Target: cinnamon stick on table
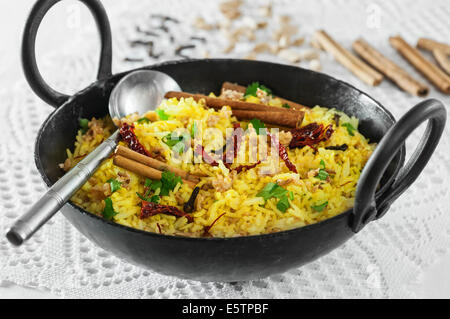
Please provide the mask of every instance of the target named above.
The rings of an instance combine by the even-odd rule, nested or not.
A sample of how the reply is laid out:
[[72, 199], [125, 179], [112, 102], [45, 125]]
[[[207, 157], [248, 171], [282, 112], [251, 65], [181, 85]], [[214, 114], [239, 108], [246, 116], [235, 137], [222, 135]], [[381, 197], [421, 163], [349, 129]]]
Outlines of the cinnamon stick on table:
[[[114, 165], [121, 167], [142, 176], [155, 180], [160, 180], [162, 177], [162, 171], [153, 168], [133, 160], [120, 155], [115, 155], [113, 161]], [[194, 182], [183, 179], [183, 183], [187, 184], [193, 188], [195, 187], [196, 183]]]
[[165, 98], [192, 98], [197, 101], [204, 99], [206, 106], [219, 110], [224, 106], [228, 106], [232, 109], [232, 114], [239, 119], [246, 120], [256, 118], [260, 119], [264, 122], [271, 124], [288, 127], [295, 127], [301, 124], [305, 112], [296, 110], [279, 107], [268, 106], [266, 105], [225, 99], [205, 96], [201, 94], [194, 94], [183, 92], [176, 92], [172, 91], [165, 94]]
[[417, 47], [421, 49], [427, 50], [433, 53], [434, 56], [439, 65], [450, 75], [450, 45], [426, 38], [420, 38], [417, 43]]
[[446, 53], [446, 52], [442, 50], [436, 49], [437, 50], [433, 50], [433, 54], [436, 60], [443, 70], [446, 71], [450, 76], [450, 55]]
[[315, 39], [320, 45], [324, 49], [328, 52], [333, 55], [336, 60], [348, 69], [363, 81], [368, 84], [374, 86], [380, 84], [383, 78], [383, 75], [372, 68], [354, 55], [349, 51], [344, 48], [335, 41], [323, 30], [320, 30], [315, 33]]
[[117, 156], [122, 156], [140, 163], [158, 170], [161, 171], [169, 171], [179, 176], [183, 179], [197, 183], [200, 181], [199, 177], [191, 174], [190, 173], [176, 167], [170, 166], [165, 163], [150, 157], [143, 155], [128, 148], [120, 145], [118, 145], [114, 153]]
[[434, 64], [427, 60], [417, 49], [410, 46], [401, 36], [389, 37], [390, 44], [411, 64], [419, 71], [431, 81], [436, 87], [446, 94], [450, 94], [450, 77], [446, 74], [438, 67]]
[[[221, 89], [221, 93], [226, 90], [230, 90], [239, 92], [245, 94], [246, 90], [246, 87], [234, 83], [228, 82], [224, 82]], [[284, 104], [285, 103], [289, 105], [291, 109], [298, 110], [302, 110], [309, 107], [305, 106], [295, 102], [276, 96], [274, 97], [278, 99]]]
[[353, 43], [353, 49], [367, 62], [390, 79], [405, 91], [418, 96], [423, 96], [427, 95], [429, 90], [427, 86], [411, 77], [407, 72], [392, 61], [387, 58], [371, 46], [364, 40], [360, 38]]
[[448, 55], [450, 55], [450, 45], [426, 38], [420, 38], [417, 43], [417, 47], [421, 49], [423, 49], [429, 51], [439, 50], [444, 52]]

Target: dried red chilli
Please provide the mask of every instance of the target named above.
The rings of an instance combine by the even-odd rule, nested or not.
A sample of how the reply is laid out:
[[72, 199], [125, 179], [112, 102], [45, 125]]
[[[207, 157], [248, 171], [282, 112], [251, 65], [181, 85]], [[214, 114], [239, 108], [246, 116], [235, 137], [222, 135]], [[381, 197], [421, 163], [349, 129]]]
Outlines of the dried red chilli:
[[196, 154], [201, 155], [204, 160], [209, 164], [212, 166], [218, 166], [218, 163], [217, 163], [212, 156], [207, 153], [202, 145], [197, 145], [195, 151]]
[[248, 165], [241, 165], [237, 167], [232, 169], [233, 170], [235, 170], [238, 174], [244, 169], [248, 170], [255, 167], [261, 163], [261, 161], [259, 161], [254, 164]]
[[121, 137], [128, 145], [132, 150], [146, 156], [151, 157], [150, 153], [146, 150], [144, 146], [140, 143], [134, 131], [135, 128], [134, 125], [130, 125], [127, 123], [123, 123], [120, 129], [119, 133]]
[[280, 157], [285, 163], [289, 170], [295, 173], [299, 173], [298, 172], [295, 165], [291, 162], [289, 158], [286, 150], [284, 146], [280, 143], [279, 144], [278, 136], [271, 134], [269, 134], [270, 137], [272, 141], [271, 142], [273, 146], [276, 145], [278, 146], [279, 155]]
[[[257, 163], [249, 165], [241, 165], [235, 168], [230, 168], [234, 158], [236, 158], [242, 141], [242, 131], [238, 129], [240, 129], [240, 123], [234, 123], [233, 127], [236, 132], [237, 129], [237, 133], [233, 133], [232, 139], [229, 139], [224, 147], [224, 150], [222, 156], [222, 160], [225, 166], [226, 167], [231, 170], [236, 170], [238, 174], [244, 169], [250, 169], [255, 167], [262, 162], [258, 161]], [[204, 160], [212, 166], [218, 166], [218, 162], [209, 154], [207, 153], [202, 145], [197, 145], [195, 152], [196, 154], [201, 155]], [[233, 146], [233, 152], [232, 154], [230, 146], [231, 142]]]
[[161, 227], [158, 222], [157, 225], [160, 235], [161, 233], [162, 235]]
[[151, 202], [143, 201], [142, 200], [141, 208], [140, 219], [144, 219], [158, 214], [163, 214], [172, 215], [178, 217], [186, 217], [189, 222], [193, 222], [193, 217], [183, 212], [177, 208], [173, 206], [159, 204]]
[[303, 127], [294, 129], [291, 129], [292, 139], [289, 145], [290, 148], [301, 148], [305, 146], [308, 146], [317, 151], [317, 149], [314, 145], [318, 144], [319, 142], [328, 140], [331, 136], [334, 131], [331, 124], [325, 127], [323, 124], [312, 123]]

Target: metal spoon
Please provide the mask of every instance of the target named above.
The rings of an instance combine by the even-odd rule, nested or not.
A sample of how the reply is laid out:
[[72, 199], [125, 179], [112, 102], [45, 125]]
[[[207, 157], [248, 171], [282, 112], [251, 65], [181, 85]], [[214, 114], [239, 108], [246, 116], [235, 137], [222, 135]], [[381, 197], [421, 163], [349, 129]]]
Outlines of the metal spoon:
[[[119, 130], [116, 130], [113, 134], [60, 179], [22, 216], [18, 219], [7, 233], [6, 237], [13, 244], [18, 246], [28, 239], [57, 212], [92, 175], [104, 160], [108, 158], [118, 143]], [[131, 72], [120, 80], [111, 93], [109, 101], [109, 111], [111, 118], [120, 118], [135, 112], [142, 113], [156, 109], [163, 99], [165, 93], [169, 91], [182, 91], [174, 79], [164, 73], [148, 70]]]

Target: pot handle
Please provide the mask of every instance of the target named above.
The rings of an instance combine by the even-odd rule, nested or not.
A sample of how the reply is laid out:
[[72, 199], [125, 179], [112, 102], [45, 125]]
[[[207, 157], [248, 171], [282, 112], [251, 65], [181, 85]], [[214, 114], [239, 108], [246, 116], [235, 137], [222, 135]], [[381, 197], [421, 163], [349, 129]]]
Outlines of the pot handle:
[[[34, 5], [26, 22], [23, 35], [21, 53], [23, 69], [27, 80], [34, 92], [44, 101], [56, 108], [68, 100], [69, 96], [61, 93], [51, 88], [44, 80], [41, 75], [37, 66], [35, 52], [35, 42], [38, 29], [45, 15], [51, 7], [62, 0], [39, 0]], [[101, 46], [99, 67], [97, 78], [102, 79], [111, 76], [112, 52], [112, 45], [110, 24], [103, 5], [97, 0], [79, 0], [87, 6], [94, 17], [101, 37]]]
[[[372, 220], [382, 217], [386, 213], [390, 206], [416, 179], [420, 174], [430, 159], [439, 141], [445, 126], [447, 113], [444, 106], [440, 101], [433, 99], [429, 99], [418, 104], [409, 111], [395, 124], [391, 127], [379, 143], [363, 169], [357, 187], [353, 212], [353, 217], [351, 220], [351, 228], [355, 233], [359, 231]], [[427, 127], [423, 136], [407, 164], [403, 167], [397, 178], [388, 189], [378, 198], [376, 198], [376, 189], [387, 167], [397, 153], [404, 144], [407, 137], [421, 124], [428, 119]]]

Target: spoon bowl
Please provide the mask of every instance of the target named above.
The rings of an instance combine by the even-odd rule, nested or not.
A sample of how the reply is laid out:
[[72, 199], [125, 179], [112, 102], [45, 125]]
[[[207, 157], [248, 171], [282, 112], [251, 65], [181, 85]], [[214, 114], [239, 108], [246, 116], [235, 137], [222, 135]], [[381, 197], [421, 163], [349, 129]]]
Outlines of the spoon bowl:
[[164, 97], [164, 94], [169, 91], [181, 91], [181, 89], [176, 81], [166, 74], [158, 71], [148, 70], [139, 70], [131, 73], [122, 78], [115, 87], [111, 93], [109, 101], [109, 111], [111, 118], [121, 118], [136, 112], [142, 114], [148, 111], [155, 110], [160, 104]]
[[[61, 178], [23, 215], [16, 221], [6, 235], [7, 239], [13, 244], [17, 246], [21, 245], [28, 239], [57, 212], [58, 212], [73, 195], [90, 178], [105, 159], [109, 157], [111, 153], [116, 147], [118, 143], [119, 132], [117, 129], [113, 134]], [[181, 90], [176, 81], [164, 73], [151, 70], [141, 70], [130, 73], [118, 82], [111, 93], [109, 100], [109, 109], [111, 118], [121, 118], [134, 112], [142, 113], [155, 109], [159, 105], [167, 91], [176, 90]]]

